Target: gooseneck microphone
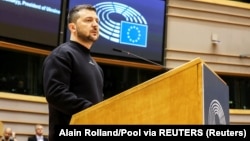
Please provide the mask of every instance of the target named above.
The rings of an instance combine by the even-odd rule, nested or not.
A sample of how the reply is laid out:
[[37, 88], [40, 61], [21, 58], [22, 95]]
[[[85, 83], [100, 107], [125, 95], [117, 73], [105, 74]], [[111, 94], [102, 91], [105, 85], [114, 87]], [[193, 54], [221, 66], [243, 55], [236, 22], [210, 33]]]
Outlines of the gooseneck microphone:
[[162, 65], [157, 63], [145, 58], [135, 54], [128, 51], [118, 49], [114, 48], [113, 47], [113, 51], [124, 53], [129, 54], [127, 55], [131, 55], [135, 57], [143, 60], [150, 63], [161, 67], [165, 70], [169, 70], [164, 66]]

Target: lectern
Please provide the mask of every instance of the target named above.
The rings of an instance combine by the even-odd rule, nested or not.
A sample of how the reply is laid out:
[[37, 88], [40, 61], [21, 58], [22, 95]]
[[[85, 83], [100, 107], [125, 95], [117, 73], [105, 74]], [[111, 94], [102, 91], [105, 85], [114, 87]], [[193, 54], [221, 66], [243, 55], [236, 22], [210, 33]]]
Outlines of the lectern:
[[73, 115], [70, 124], [75, 125], [113, 124], [130, 124], [128, 125], [148, 124], [154, 125], [167, 124], [229, 124], [229, 90], [227, 84], [214, 72], [204, 62], [201, 58], [196, 58], [171, 70], [157, 76], [147, 81], [137, 85], [116, 95], [82, 111]]

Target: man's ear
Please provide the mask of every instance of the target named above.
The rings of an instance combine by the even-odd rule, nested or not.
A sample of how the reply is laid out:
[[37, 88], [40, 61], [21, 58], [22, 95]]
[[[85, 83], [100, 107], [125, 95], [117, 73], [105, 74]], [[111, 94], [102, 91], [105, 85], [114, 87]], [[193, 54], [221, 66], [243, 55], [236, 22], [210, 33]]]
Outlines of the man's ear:
[[76, 25], [73, 23], [69, 23], [68, 25], [68, 29], [72, 32], [74, 32], [76, 29]]

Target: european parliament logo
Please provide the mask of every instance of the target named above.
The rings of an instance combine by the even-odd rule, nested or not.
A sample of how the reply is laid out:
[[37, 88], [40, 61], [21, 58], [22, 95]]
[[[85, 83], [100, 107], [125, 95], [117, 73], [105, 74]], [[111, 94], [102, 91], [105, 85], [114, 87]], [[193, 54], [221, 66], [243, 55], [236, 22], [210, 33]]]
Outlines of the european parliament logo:
[[[113, 42], [140, 47], [146, 47], [147, 45], [148, 27], [147, 22], [145, 19], [138, 11], [131, 7], [127, 5], [121, 3], [113, 2], [102, 2], [94, 5], [97, 11], [97, 13], [100, 19], [100, 35], [104, 38]], [[119, 21], [119, 22], [112, 18], [111, 17], [112, 14], [118, 14], [123, 17], [124, 17], [125, 20]]]

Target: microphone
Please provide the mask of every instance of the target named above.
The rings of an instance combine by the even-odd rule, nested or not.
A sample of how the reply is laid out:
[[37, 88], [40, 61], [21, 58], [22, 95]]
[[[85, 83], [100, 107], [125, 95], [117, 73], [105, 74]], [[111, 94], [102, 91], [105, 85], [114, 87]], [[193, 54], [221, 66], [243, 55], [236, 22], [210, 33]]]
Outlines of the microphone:
[[161, 67], [165, 70], [169, 70], [164, 66], [162, 65], [157, 63], [145, 58], [135, 54], [128, 51], [118, 49], [114, 48], [113, 47], [113, 51], [120, 52], [121, 53], [125, 53], [129, 55], [131, 55], [135, 57], [143, 60], [150, 63]]

